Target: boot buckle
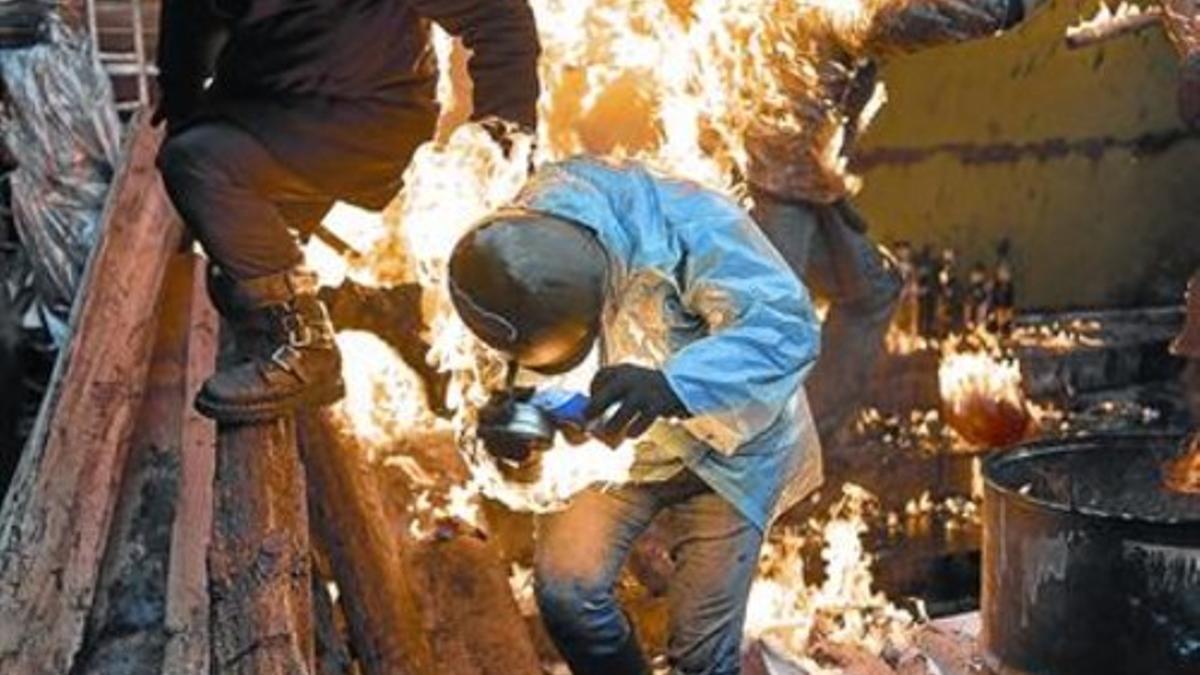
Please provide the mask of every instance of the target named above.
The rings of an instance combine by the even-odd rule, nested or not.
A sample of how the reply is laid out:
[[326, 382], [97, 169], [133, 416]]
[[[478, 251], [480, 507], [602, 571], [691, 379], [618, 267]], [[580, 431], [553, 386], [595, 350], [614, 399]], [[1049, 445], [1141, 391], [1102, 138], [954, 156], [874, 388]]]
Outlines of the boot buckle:
[[309, 347], [313, 345], [315, 340], [315, 334], [311, 327], [306, 323], [295, 316], [288, 315], [284, 317], [283, 321], [286, 335], [287, 344], [291, 347], [298, 349]]

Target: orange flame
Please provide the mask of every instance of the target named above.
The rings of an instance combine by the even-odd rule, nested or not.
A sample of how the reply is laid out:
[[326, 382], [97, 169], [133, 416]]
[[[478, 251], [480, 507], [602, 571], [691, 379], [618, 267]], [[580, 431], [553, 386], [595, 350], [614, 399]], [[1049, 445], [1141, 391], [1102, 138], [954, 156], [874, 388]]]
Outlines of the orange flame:
[[865, 551], [861, 538], [866, 531], [866, 512], [878, 506], [872, 494], [857, 485], [847, 484], [842, 487], [842, 498], [831, 508], [829, 519], [819, 527], [825, 573], [825, 581], [818, 586], [809, 586], [805, 578], [802, 552], [804, 537], [793, 531], [785, 531], [764, 545], [759, 575], [752, 588], [747, 612], [746, 635], [763, 641], [775, 652], [815, 673], [828, 672], [806, 656], [817, 641], [856, 644], [877, 655], [887, 648], [902, 648], [907, 645], [909, 630], [919, 618], [895, 606], [873, 588], [872, 557]]
[[957, 351], [958, 343], [950, 343], [944, 351], [939, 368], [939, 386], [946, 422], [966, 440], [977, 445], [994, 447], [1012, 444], [1025, 437], [1031, 427], [1031, 416], [1022, 385], [1022, 375], [1018, 361], [997, 355], [994, 344], [992, 348], [979, 351]]

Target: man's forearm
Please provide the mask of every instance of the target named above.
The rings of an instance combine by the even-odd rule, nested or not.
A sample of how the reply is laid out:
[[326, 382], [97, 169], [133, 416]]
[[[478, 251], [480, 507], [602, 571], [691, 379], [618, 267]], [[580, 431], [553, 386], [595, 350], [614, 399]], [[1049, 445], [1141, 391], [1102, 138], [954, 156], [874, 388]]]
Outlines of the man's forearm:
[[883, 4], [873, 15], [865, 46], [870, 53], [908, 52], [940, 45], [967, 41], [992, 36], [1025, 20], [1045, 4], [1047, 0], [892, 0]]

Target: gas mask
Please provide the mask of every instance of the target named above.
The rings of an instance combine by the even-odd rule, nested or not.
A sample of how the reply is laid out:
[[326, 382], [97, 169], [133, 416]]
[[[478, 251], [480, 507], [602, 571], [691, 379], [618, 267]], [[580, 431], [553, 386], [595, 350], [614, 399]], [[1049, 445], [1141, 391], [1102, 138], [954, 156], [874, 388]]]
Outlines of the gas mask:
[[552, 448], [560, 435], [572, 444], [579, 444], [590, 438], [595, 438], [611, 446], [616, 444], [599, 432], [610, 411], [598, 419], [588, 420], [584, 414], [590, 400], [585, 394], [552, 387], [537, 389], [530, 387], [516, 387], [511, 384], [516, 367], [510, 366], [509, 386], [494, 393], [478, 413], [476, 435], [488, 453], [499, 459], [518, 464], [529, 462], [537, 454]]

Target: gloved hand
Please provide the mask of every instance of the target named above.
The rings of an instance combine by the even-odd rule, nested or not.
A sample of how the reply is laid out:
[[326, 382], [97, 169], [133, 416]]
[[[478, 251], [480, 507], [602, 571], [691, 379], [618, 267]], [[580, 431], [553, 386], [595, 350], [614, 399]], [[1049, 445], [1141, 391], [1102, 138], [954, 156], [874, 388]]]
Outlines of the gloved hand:
[[[478, 120], [478, 124], [487, 132], [492, 139], [501, 149], [506, 158], [511, 159], [516, 147], [516, 140], [519, 135], [531, 136], [536, 145], [536, 134], [535, 130], [513, 122], [494, 116], [490, 116]], [[534, 169], [534, 156], [535, 152], [531, 151], [528, 160], [530, 174]]]
[[[659, 371], [627, 364], [602, 368], [594, 377], [591, 384], [590, 401], [585, 414], [593, 434], [614, 448], [626, 439], [637, 438], [646, 432], [654, 422], [663, 417], [687, 417], [689, 413], [670, 386], [664, 374]], [[611, 416], [605, 414], [615, 403], [618, 407]]]

